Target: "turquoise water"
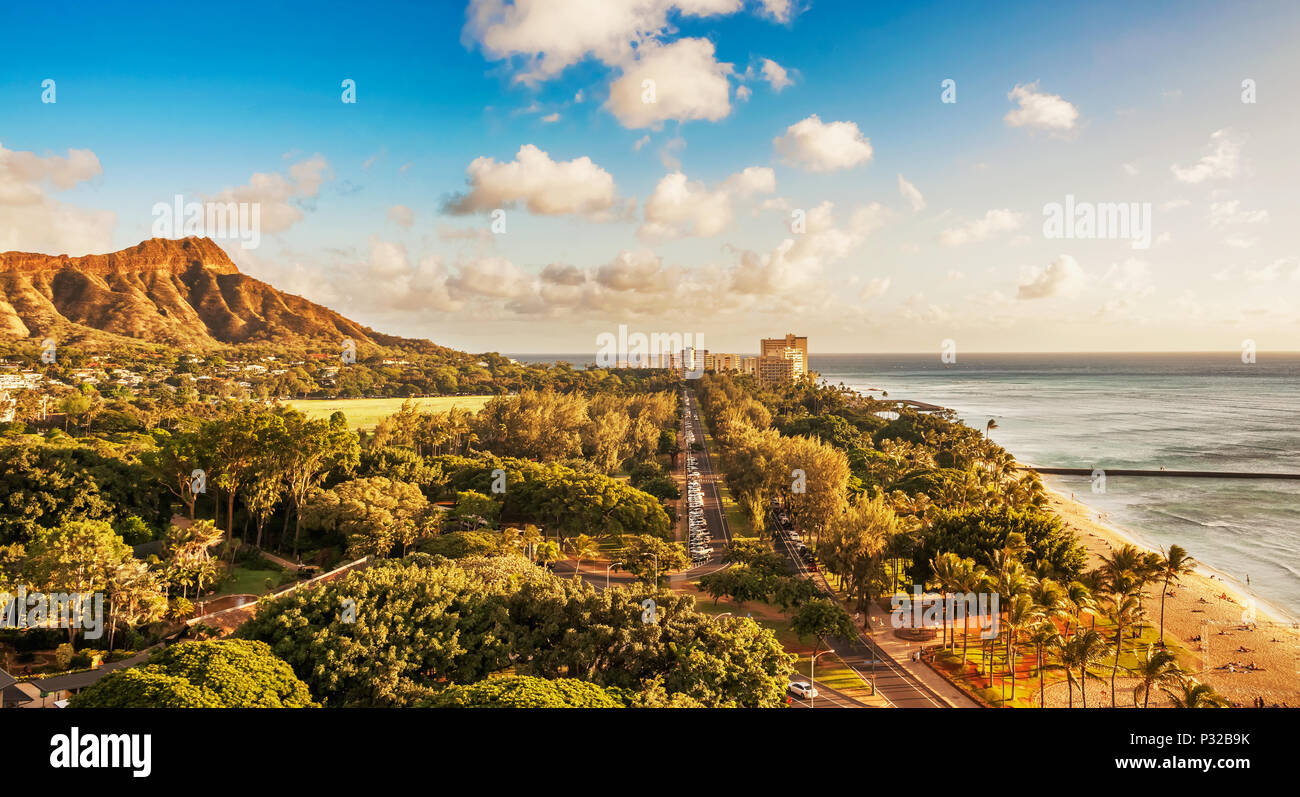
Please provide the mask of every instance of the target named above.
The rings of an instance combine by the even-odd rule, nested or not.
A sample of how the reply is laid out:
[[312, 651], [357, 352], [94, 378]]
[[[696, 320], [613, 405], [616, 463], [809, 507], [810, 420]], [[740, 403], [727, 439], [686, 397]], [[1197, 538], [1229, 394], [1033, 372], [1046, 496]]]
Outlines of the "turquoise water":
[[[969, 424], [982, 429], [990, 417], [998, 422], [990, 436], [1024, 463], [1043, 466], [1300, 473], [1300, 354], [1261, 354], [1255, 364], [1243, 364], [1238, 353], [1215, 354], [969, 354], [947, 367], [934, 355], [812, 355], [809, 363], [828, 382], [861, 390], [884, 389], [891, 398], [910, 398], [951, 407]], [[1300, 614], [1300, 482], [1107, 476], [1105, 493], [1093, 493], [1088, 477], [1047, 477], [1049, 485], [1106, 514], [1107, 521], [1152, 548], [1180, 544], [1202, 563], [1248, 587], [1258, 599], [1295, 617]]]

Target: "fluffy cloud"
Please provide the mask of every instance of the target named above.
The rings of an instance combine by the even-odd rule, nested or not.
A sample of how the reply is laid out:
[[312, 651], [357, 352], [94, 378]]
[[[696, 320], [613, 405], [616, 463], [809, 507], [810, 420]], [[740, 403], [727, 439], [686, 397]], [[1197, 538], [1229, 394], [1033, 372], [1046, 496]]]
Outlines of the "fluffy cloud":
[[1017, 102], [1019, 107], [1009, 112], [1003, 119], [1011, 127], [1026, 127], [1048, 131], [1055, 134], [1067, 134], [1075, 129], [1079, 114], [1075, 106], [1058, 95], [1049, 94], [1038, 91], [1038, 82], [1025, 85], [1016, 85], [1008, 95], [1008, 99]]
[[641, 250], [636, 252], [622, 252], [613, 261], [598, 268], [595, 277], [596, 282], [608, 289], [616, 291], [643, 291], [656, 288], [661, 284], [659, 278], [663, 269], [662, 260], [651, 250]]
[[1017, 298], [1024, 300], [1059, 297], [1067, 297], [1075, 295], [1081, 290], [1085, 282], [1085, 275], [1082, 269], [1074, 259], [1067, 255], [1061, 255], [1044, 269], [1035, 267], [1028, 269], [1024, 275], [1018, 289]]
[[789, 22], [794, 12], [792, 0], [759, 0], [760, 5], [764, 13], [777, 21], [782, 23]]
[[988, 211], [983, 218], [970, 221], [962, 225], [942, 231], [938, 241], [945, 246], [959, 246], [967, 243], [983, 241], [997, 234], [1018, 229], [1025, 221], [1025, 214], [1005, 209], [994, 209]]
[[627, 129], [656, 126], [667, 120], [683, 121], [697, 119], [715, 121], [726, 117], [731, 111], [729, 77], [734, 71], [732, 65], [716, 61], [713, 42], [702, 38], [685, 38], [667, 44], [647, 43], [637, 50], [637, 58], [624, 66], [622, 75], [612, 82], [606, 107]]
[[117, 216], [111, 211], [84, 210], [55, 200], [47, 194], [47, 185], [57, 190], [66, 189], [99, 176], [103, 170], [93, 151], [69, 149], [67, 156], [38, 156], [31, 152], [7, 150], [0, 144], [0, 251], [22, 250], [46, 253], [79, 255], [105, 252], [112, 248], [112, 235]]
[[468, 191], [451, 199], [445, 209], [454, 214], [484, 212], [522, 202], [530, 212], [541, 215], [557, 215], [576, 214], [601, 218], [617, 202], [613, 177], [586, 157], [560, 162], [555, 161], [545, 152], [533, 145], [523, 145], [512, 162], [499, 162], [489, 157], [480, 157], [471, 162], [467, 170]]
[[487, 257], [472, 261], [462, 266], [458, 272], [447, 280], [447, 286], [453, 296], [472, 297], [513, 298], [519, 295], [529, 285], [529, 277], [505, 258], [497, 257]]
[[922, 210], [927, 206], [924, 198], [920, 191], [911, 183], [905, 179], [900, 173], [898, 176], [898, 185], [900, 193], [910, 204], [914, 212]]
[[850, 168], [869, 162], [874, 154], [870, 141], [863, 136], [856, 123], [841, 121], [824, 124], [817, 115], [813, 115], [787, 128], [785, 134], [774, 139], [773, 144], [785, 163], [813, 172], [831, 172]]
[[1171, 168], [1174, 175], [1181, 182], [1195, 184], [1218, 179], [1229, 179], [1237, 176], [1240, 165], [1240, 145], [1232, 136], [1229, 130], [1223, 129], [1211, 134], [1209, 150], [1201, 159], [1191, 166], [1182, 167], [1175, 164]]
[[833, 203], [825, 202], [807, 211], [804, 220], [804, 231], [784, 240], [768, 253], [744, 251], [731, 275], [731, 286], [737, 293], [795, 298], [792, 293], [796, 288], [809, 285], [829, 264], [841, 260], [860, 246], [870, 234], [884, 226], [891, 218], [890, 211], [877, 203], [857, 208], [851, 216], [847, 227], [835, 224]]
[[[328, 303], [336, 307], [354, 307], [369, 311], [394, 311], [420, 313], [431, 311], [453, 311], [461, 309], [463, 302], [453, 297], [448, 287], [449, 275], [440, 258], [426, 255], [413, 265], [403, 244], [371, 236], [369, 254], [364, 261], [347, 263], [338, 268], [335, 283], [340, 290], [329, 291], [346, 295]], [[321, 293], [322, 280], [317, 269], [306, 275], [299, 275], [299, 281], [305, 282], [303, 294], [322, 302], [328, 300]]]
[[276, 233], [285, 231], [304, 218], [300, 205], [306, 200], [318, 195], [321, 186], [326, 179], [330, 168], [328, 161], [318, 154], [310, 158], [290, 165], [288, 177], [278, 172], [253, 174], [247, 185], [225, 189], [209, 200], [224, 203], [230, 202], [260, 204], [262, 233]]
[[414, 213], [409, 207], [402, 205], [393, 205], [387, 212], [387, 219], [397, 225], [404, 228], [409, 228], [413, 226], [414, 220]]
[[647, 239], [659, 239], [692, 236], [706, 237], [718, 234], [727, 228], [734, 218], [733, 199], [761, 193], [772, 193], [775, 189], [775, 177], [772, 169], [764, 167], [750, 167], [730, 177], [714, 189], [707, 188], [702, 182], [690, 181], [680, 172], [671, 173], [662, 178], [645, 204], [644, 213], [645, 219], [637, 234]]
[[773, 60], [764, 58], [762, 62], [761, 72], [764, 79], [770, 84], [774, 91], [780, 92], [784, 88], [790, 86], [793, 82], [790, 78], [786, 69]]
[[493, 59], [522, 58], [525, 64], [517, 79], [529, 83], [553, 78], [567, 67], [591, 56], [611, 65], [628, 62], [638, 47], [655, 41], [670, 29], [669, 14], [675, 11], [686, 17], [704, 17], [731, 14], [741, 9], [743, 0], [636, 0], [632, 2], [611, 2], [603, 0], [472, 0], [467, 10], [466, 37], [479, 43], [485, 55]]

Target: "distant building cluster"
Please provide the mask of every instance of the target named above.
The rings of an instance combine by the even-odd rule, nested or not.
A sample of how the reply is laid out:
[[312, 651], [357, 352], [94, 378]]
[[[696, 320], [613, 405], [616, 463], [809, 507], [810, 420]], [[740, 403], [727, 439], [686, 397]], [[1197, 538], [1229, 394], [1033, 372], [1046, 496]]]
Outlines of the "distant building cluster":
[[706, 349], [687, 347], [676, 353], [651, 355], [629, 366], [672, 369], [682, 373], [697, 371], [732, 372], [749, 374], [768, 384], [790, 383], [805, 378], [808, 374], [808, 337], [787, 334], [780, 338], [760, 339], [760, 355], [750, 356], [733, 353], [713, 353]]
[[783, 338], [761, 339], [760, 344], [760, 354], [755, 363], [755, 373], [761, 382], [770, 383], [781, 383], [797, 381], [808, 375], [808, 338], [787, 333]]

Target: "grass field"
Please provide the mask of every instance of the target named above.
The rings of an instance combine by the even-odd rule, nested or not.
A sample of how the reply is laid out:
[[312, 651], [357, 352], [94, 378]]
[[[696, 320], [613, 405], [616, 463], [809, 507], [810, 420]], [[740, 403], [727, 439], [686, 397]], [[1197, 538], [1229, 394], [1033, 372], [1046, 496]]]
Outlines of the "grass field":
[[[327, 418], [336, 411], [343, 411], [352, 429], [371, 429], [384, 418], [398, 411], [406, 399], [398, 398], [379, 399], [328, 399], [294, 400], [285, 403], [311, 418]], [[445, 412], [454, 407], [477, 413], [493, 396], [443, 396], [411, 399], [422, 412]]]

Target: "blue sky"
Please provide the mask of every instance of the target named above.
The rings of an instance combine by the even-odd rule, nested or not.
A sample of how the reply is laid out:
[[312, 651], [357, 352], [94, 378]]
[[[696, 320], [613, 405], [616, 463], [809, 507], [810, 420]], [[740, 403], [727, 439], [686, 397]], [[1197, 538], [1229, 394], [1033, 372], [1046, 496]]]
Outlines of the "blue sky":
[[[173, 197], [261, 201], [265, 230], [257, 249], [219, 240], [244, 271], [382, 329], [477, 351], [584, 351], [620, 323], [641, 331], [701, 332], [714, 350], [754, 351], [758, 336], [799, 331], [823, 351], [928, 351], [949, 338], [966, 350], [1234, 350], [1248, 338], [1264, 349], [1300, 349], [1300, 252], [1287, 220], [1297, 213], [1295, 47], [1300, 10], [1294, 3], [904, 3], [763, 0], [475, 1], [468, 3], [292, 3], [207, 6], [52, 3], [0, 10], [7, 45], [0, 64], [0, 199], [14, 195], [0, 221], [0, 248], [79, 254], [124, 248], [152, 235], [152, 207]], [[1136, 250], [1127, 239], [1048, 239], [1042, 229], [1045, 207], [1071, 194], [1081, 201], [1150, 204], [1152, 245]], [[610, 99], [621, 77], [655, 74], [662, 89], [654, 106]], [[344, 78], [357, 81], [357, 103], [340, 102]], [[956, 103], [940, 102], [944, 79], [956, 80]], [[491, 232], [491, 210], [505, 210], [506, 232]], [[1257, 102], [1241, 102], [1245, 78], [1257, 81]], [[57, 102], [40, 102], [46, 78], [56, 80]], [[450, 213], [447, 203], [466, 198], [469, 213]], [[524, 146], [546, 155], [514, 164]], [[792, 227], [795, 211], [809, 219], [803, 232]], [[764, 77], [767, 58], [785, 77]], [[924, 201], [903, 193], [900, 174]]]

